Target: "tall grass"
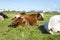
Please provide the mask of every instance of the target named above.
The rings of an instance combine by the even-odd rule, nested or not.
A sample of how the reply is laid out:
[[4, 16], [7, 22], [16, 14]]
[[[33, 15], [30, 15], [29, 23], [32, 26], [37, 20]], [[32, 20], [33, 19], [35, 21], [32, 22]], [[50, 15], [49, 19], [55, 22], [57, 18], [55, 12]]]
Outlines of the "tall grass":
[[[8, 27], [9, 23], [10, 24], [12, 18], [14, 18], [12, 17], [18, 13], [19, 12], [3, 12], [10, 18], [3, 20], [5, 21], [0, 21], [0, 40], [60, 40], [60, 34], [58, 35], [52, 35], [46, 32], [43, 27], [44, 27], [45, 22], [47, 22], [50, 18], [51, 17], [54, 15], [57, 15], [55, 14], [59, 15], [60, 13], [59, 14], [55, 13], [57, 14], [51, 13], [45, 13], [44, 16], [44, 21], [38, 21], [38, 26], [27, 26], [21, 27], [23, 26], [19, 26], [16, 28]], [[28, 14], [28, 13], [27, 12], [27, 14]]]

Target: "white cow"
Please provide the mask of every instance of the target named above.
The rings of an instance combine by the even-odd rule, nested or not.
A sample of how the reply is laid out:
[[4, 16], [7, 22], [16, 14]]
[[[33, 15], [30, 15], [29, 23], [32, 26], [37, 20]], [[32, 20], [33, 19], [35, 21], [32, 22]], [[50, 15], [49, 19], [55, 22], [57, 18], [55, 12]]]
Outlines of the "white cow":
[[56, 16], [52, 16], [49, 21], [45, 24], [44, 28], [51, 34], [59, 34], [60, 32], [60, 15], [54, 15]]

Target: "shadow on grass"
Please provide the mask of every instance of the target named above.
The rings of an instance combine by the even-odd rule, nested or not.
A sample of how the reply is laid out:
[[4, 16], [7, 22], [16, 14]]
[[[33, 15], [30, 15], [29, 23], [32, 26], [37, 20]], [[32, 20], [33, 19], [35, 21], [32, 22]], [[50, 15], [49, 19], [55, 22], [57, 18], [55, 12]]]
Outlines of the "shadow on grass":
[[44, 29], [44, 25], [42, 25], [37, 28], [44, 34], [50, 34]]

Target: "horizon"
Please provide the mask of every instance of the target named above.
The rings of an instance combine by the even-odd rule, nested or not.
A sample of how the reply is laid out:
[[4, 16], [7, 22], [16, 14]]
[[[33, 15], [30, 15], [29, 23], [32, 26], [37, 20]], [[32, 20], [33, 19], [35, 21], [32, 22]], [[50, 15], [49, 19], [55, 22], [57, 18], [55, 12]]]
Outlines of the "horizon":
[[0, 0], [0, 9], [9, 10], [15, 10], [26, 11], [37, 10], [37, 11], [41, 10], [46, 11], [60, 11], [60, 7], [59, 3], [60, 5], [60, 0]]

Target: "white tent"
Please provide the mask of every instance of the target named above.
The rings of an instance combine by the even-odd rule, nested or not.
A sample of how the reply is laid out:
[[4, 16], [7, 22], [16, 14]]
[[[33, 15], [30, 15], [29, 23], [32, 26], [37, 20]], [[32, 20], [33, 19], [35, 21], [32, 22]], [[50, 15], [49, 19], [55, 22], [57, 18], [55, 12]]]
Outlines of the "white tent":
[[60, 15], [54, 15], [56, 16], [52, 16], [48, 22], [46, 23], [44, 27], [47, 31], [48, 32], [51, 34], [59, 34], [60, 32]]

